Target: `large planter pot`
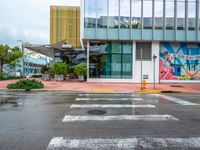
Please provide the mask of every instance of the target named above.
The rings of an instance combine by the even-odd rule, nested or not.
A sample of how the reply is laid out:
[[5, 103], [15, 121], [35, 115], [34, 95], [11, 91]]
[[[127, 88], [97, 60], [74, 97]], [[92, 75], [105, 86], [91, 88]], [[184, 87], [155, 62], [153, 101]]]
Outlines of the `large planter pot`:
[[54, 75], [55, 80], [58, 81], [64, 81], [65, 76], [63, 75]]
[[79, 81], [83, 81], [81, 82], [85, 81], [84, 77], [85, 76], [82, 75], [78, 76]]
[[50, 74], [43, 74], [42, 76], [43, 80], [47, 81], [50, 80]]

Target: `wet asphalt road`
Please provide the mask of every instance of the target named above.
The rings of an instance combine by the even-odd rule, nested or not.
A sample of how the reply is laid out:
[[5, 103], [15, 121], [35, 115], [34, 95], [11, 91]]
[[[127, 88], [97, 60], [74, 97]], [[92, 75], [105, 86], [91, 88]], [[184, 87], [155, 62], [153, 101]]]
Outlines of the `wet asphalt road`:
[[[148, 94], [114, 94], [82, 95], [58, 92], [32, 92], [28, 93], [18, 92], [12, 92], [8, 93], [1, 91], [0, 94], [0, 99], [11, 103], [0, 105], [0, 150], [43, 150], [48, 149], [49, 142], [55, 137], [63, 137], [71, 139], [96, 139], [94, 138], [119, 139], [136, 137], [171, 138], [179, 138], [200, 137], [200, 105], [183, 105], [179, 103], [173, 102], [164, 98]], [[70, 122], [62, 122], [63, 118], [67, 115], [84, 116], [92, 116], [86, 111], [95, 110], [103, 110], [107, 113], [102, 116], [113, 115], [149, 115], [160, 114], [158, 115], [168, 114], [173, 116], [179, 120], [177, 121], [145, 121], [123, 120], [94, 121]], [[155, 108], [71, 108], [69, 107], [74, 104], [89, 104], [87, 105], [95, 104], [114, 105], [112, 104], [131, 105], [147, 105], [145, 104], [155, 105]], [[200, 104], [200, 94], [163, 94], [165, 95], [186, 100], [186, 101], [191, 102], [196, 104]], [[76, 101], [75, 98], [86, 98], [90, 99], [95, 98], [123, 98], [120, 100], [94, 100]], [[134, 101], [126, 100], [126, 99], [139, 98], [144, 99], [141, 101]], [[141, 146], [140, 149], [144, 149]]]

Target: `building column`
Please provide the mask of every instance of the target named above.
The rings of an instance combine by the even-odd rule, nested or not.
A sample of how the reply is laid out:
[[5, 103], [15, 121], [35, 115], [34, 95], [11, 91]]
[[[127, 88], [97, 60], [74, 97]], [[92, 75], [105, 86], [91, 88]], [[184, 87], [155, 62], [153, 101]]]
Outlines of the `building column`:
[[132, 79], [134, 82], [135, 78], [135, 69], [136, 55], [136, 41], [133, 41], [132, 44]]
[[87, 41], [87, 79], [89, 79], [89, 41]]

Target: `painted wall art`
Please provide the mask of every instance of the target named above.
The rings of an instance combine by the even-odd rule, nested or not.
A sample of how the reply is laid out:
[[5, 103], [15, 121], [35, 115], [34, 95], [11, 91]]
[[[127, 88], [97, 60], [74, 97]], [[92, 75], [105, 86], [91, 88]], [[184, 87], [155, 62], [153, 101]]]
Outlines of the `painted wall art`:
[[160, 80], [200, 80], [200, 44], [179, 43], [174, 43], [164, 42], [165, 43], [161, 43], [159, 66], [160, 72], [159, 77], [160, 75]]

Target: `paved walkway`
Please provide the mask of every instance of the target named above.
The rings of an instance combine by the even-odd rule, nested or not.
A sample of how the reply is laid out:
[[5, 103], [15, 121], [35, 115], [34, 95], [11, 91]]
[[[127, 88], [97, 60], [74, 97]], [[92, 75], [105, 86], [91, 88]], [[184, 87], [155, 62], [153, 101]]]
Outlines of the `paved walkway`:
[[[107, 83], [91, 82], [79, 82], [65, 81], [61, 82], [51, 81], [42, 81], [43, 82], [45, 87], [44, 90], [64, 90], [71, 91], [90, 92], [113, 92], [126, 93], [130, 93], [140, 90], [140, 84], [130, 83]], [[200, 84], [177, 84], [170, 83], [172, 84], [156, 84], [156, 89], [164, 91], [172, 91], [191, 92], [200, 92]], [[9, 80], [5, 81], [0, 81], [0, 89], [6, 89], [6, 88], [8, 84], [16, 82], [16, 80]], [[147, 84], [147, 89], [149, 89], [149, 90], [153, 89], [153, 84]], [[36, 79], [39, 80], [41, 81], [41, 79]]]

